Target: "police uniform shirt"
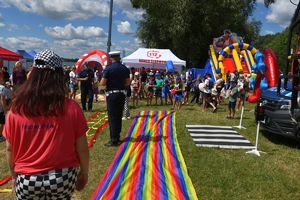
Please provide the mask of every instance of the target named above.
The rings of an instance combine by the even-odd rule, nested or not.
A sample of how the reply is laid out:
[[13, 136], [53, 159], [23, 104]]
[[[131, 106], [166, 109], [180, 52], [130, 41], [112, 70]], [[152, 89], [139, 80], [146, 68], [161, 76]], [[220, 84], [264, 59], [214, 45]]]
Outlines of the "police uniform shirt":
[[103, 72], [103, 78], [106, 78], [107, 80], [107, 91], [114, 90], [124, 90], [126, 89], [125, 84], [125, 80], [130, 77], [129, 76], [130, 72], [128, 68], [120, 63], [121, 62], [115, 62], [106, 67]]
[[86, 69], [86, 70], [81, 71], [78, 76], [80, 78], [84, 78], [88, 77], [88, 79], [86, 80], [81, 81], [81, 88], [92, 88], [92, 84], [94, 76], [94, 72], [90, 69]]

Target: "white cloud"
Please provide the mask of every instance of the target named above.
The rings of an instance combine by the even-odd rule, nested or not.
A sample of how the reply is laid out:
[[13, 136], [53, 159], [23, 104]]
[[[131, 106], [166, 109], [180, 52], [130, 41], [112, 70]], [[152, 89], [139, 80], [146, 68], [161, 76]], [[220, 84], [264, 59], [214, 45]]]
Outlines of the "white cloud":
[[275, 32], [270, 30], [266, 30], [262, 32], [264, 33], [261, 35], [274, 35], [275, 33]]
[[270, 5], [271, 12], [268, 15], [267, 13], [266, 19], [270, 22], [276, 23], [280, 25], [282, 28], [286, 28], [290, 23], [291, 19], [296, 8], [296, 7], [287, 0], [278, 0], [274, 3]]
[[141, 45], [142, 43], [140, 39], [136, 37], [134, 40], [135, 43]]
[[125, 34], [131, 34], [133, 33], [131, 29], [131, 24], [127, 21], [124, 21], [120, 22], [117, 26], [118, 33], [119, 32]]
[[[19, 49], [30, 50], [35, 49], [33, 50], [40, 51], [46, 49], [51, 49], [59, 55], [59, 56], [67, 58], [79, 58], [80, 56], [93, 49], [98, 49], [106, 51], [107, 47], [107, 39], [98, 37], [99, 38], [82, 39], [60, 40], [48, 41], [40, 38], [32, 37], [7, 37], [9, 38], [0, 37], [0, 44], [7, 48], [17, 51], [15, 50]], [[138, 49], [141, 45], [135, 41], [124, 41], [126, 40], [118, 42], [113, 42], [111, 49], [114, 50], [119, 50], [123, 51], [124, 49], [126, 56]]]
[[55, 51], [60, 55], [64, 57], [70, 58], [74, 58], [76, 57], [78, 58], [85, 53], [93, 49], [100, 49], [106, 51], [106, 38], [96, 38], [94, 39], [80, 39], [64, 40], [60, 40], [54, 41], [53, 45], [52, 46]]
[[128, 40], [124, 40], [120, 41], [120, 44], [125, 45], [131, 44], [130, 43], [130, 41]]
[[34, 49], [38, 50], [48, 48], [48, 41], [39, 38], [33, 37], [10, 37], [6, 38], [1, 38], [0, 41], [2, 43], [7, 47], [13, 49], [25, 49], [29, 50]]
[[131, 2], [128, 0], [115, 0], [114, 2], [122, 11], [130, 20], [137, 20], [141, 19], [144, 12], [142, 9], [137, 9], [133, 8]]
[[104, 17], [108, 16], [109, 8], [109, 0], [51, 0], [0, 0], [0, 5], [6, 6], [8, 5], [17, 7], [19, 10], [30, 13], [34, 13], [56, 19], [71, 19], [69, 20], [78, 19], [87, 19], [96, 16]]
[[87, 39], [93, 37], [107, 37], [107, 35], [102, 28], [93, 26], [86, 27], [82, 26], [75, 27], [71, 24], [67, 24], [66, 26], [62, 27], [57, 26], [53, 27], [45, 27], [45, 32], [50, 36], [56, 39]]

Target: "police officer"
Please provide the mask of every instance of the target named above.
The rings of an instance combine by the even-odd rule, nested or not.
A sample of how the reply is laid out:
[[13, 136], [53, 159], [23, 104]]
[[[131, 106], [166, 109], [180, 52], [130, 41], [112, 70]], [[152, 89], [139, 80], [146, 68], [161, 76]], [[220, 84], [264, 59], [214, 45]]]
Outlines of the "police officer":
[[120, 135], [122, 127], [122, 114], [124, 107], [126, 91], [126, 87], [130, 85], [129, 70], [127, 67], [120, 63], [120, 51], [115, 51], [109, 53], [111, 64], [104, 69], [102, 78], [100, 84], [102, 86], [106, 86], [106, 98], [108, 114], [110, 130], [110, 141], [104, 146], [117, 146], [121, 143], [120, 139]]
[[93, 90], [94, 74], [93, 70], [89, 69], [85, 63], [82, 67], [82, 71], [79, 73], [78, 78], [77, 80], [80, 81], [81, 99], [82, 107], [83, 111], [86, 111], [86, 100], [88, 96], [88, 110], [91, 111], [92, 111], [93, 103]]

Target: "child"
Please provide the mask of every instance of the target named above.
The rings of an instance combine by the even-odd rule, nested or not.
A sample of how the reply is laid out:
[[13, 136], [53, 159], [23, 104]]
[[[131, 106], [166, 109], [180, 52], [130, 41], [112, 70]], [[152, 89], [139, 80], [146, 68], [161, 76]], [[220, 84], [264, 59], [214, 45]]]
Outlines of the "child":
[[178, 78], [177, 76], [176, 81], [174, 88], [175, 94], [174, 103], [172, 109], [175, 109], [175, 107], [178, 111], [181, 107], [181, 103], [183, 96], [182, 91], [183, 93], [183, 86], [181, 82], [181, 78], [179, 76]]
[[3, 89], [3, 93], [5, 97], [6, 103], [7, 108], [9, 108], [11, 103], [12, 97], [12, 87], [10, 83], [11, 82], [6, 81], [8, 82], [5, 82], [5, 87]]
[[135, 72], [134, 75], [134, 77], [131, 83], [131, 87], [133, 96], [132, 99], [133, 97], [133, 107], [137, 107], [138, 105], [139, 94], [141, 87], [139, 76], [139, 72]]
[[152, 105], [152, 99], [154, 95], [154, 91], [155, 83], [154, 75], [151, 71], [149, 74], [149, 80], [147, 84], [148, 88], [147, 86], [148, 89], [147, 98], [148, 96], [147, 101], [147, 105]]
[[69, 74], [70, 79], [69, 81], [70, 97], [70, 98], [75, 100], [76, 94], [77, 89], [78, 91], [78, 84], [76, 78], [75, 67], [72, 67], [71, 72]]
[[155, 96], [156, 104], [157, 106], [157, 99], [160, 98], [160, 105], [163, 105], [162, 96], [162, 90], [164, 81], [161, 79], [161, 75], [160, 73], [156, 73], [156, 78], [155, 80], [156, 84], [155, 88], [156, 88], [155, 92]]
[[173, 104], [173, 102], [171, 92], [170, 93], [171, 87], [170, 85], [172, 81], [171, 75], [169, 73], [169, 71], [164, 80], [164, 85], [165, 101], [166, 106], [168, 103], [168, 96], [171, 104], [172, 106]]
[[231, 81], [231, 88], [228, 90], [230, 90], [229, 95], [229, 102], [228, 106], [229, 112], [227, 118], [230, 119], [234, 119], [236, 104], [238, 93], [239, 92], [238, 89], [237, 84], [234, 80], [232, 83]]
[[213, 108], [212, 112], [216, 112], [217, 108], [212, 102], [212, 94], [213, 82], [211, 78], [211, 74], [207, 73], [206, 76], [205, 80], [203, 86], [204, 84], [203, 94], [202, 103], [203, 101], [202, 108], [202, 112], [205, 112], [206, 108], [206, 105], [209, 104]]
[[192, 87], [193, 82], [192, 81], [191, 76], [188, 76], [188, 79], [186, 81], [185, 90], [184, 103], [188, 104], [189, 102], [189, 98]]

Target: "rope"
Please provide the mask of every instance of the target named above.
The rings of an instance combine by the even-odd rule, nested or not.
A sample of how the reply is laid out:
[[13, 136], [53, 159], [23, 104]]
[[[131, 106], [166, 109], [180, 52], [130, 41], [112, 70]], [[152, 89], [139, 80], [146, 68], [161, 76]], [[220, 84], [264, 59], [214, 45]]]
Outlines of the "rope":
[[97, 112], [87, 118], [86, 121], [88, 122], [93, 119], [97, 117], [97, 116], [101, 113]]
[[12, 189], [0, 189], [0, 193], [11, 193], [12, 191]]
[[[91, 129], [96, 130], [100, 127], [99, 126], [101, 126], [101, 122], [103, 124], [104, 123], [103, 120], [107, 121], [107, 116], [105, 116], [101, 118], [97, 121], [92, 123], [95, 123], [93, 125], [89, 127], [88, 131], [86, 133], [87, 136], [91, 136], [95, 134], [91, 133], [93, 134], [89, 134], [89, 133]], [[98, 126], [96, 126], [97, 124]]]
[[109, 124], [108, 120], [106, 120], [103, 124], [98, 127], [93, 136], [89, 141], [88, 144], [88, 148], [91, 148], [93, 145], [95, 141], [98, 134]]
[[9, 181], [12, 180], [12, 176], [8, 176], [4, 177], [4, 178], [0, 180], [0, 186], [4, 185], [5, 184]]

